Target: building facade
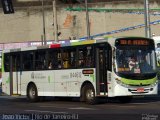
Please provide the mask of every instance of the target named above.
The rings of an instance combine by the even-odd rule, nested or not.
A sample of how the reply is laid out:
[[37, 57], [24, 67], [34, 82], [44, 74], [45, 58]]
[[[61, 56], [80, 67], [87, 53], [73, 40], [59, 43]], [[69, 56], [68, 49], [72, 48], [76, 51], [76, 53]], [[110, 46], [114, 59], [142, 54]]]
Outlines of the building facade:
[[[116, 36], [145, 36], [144, 19], [144, 6], [143, 2], [132, 1], [132, 2], [126, 0], [117, 2], [115, 1], [104, 2], [107, 0], [103, 0], [100, 2], [95, 1], [88, 4], [90, 25], [90, 33], [92, 37]], [[43, 38], [43, 32], [44, 28], [43, 24], [42, 9], [41, 3], [35, 4], [37, 3], [28, 2], [23, 4], [23, 3], [15, 5], [15, 14], [4, 14], [2, 9], [0, 9], [0, 44], [1, 48], [6, 48], [3, 44], [22, 42], [26, 43], [34, 41], [38, 41], [40, 42]], [[86, 14], [85, 9], [84, 3], [78, 4], [80, 3], [74, 4], [65, 4], [62, 2], [57, 2], [57, 19], [58, 23], [57, 27], [59, 32], [61, 33], [58, 38], [60, 40], [66, 40], [70, 37], [75, 39], [84, 38], [87, 36]], [[53, 16], [53, 8], [51, 0], [45, 1], [44, 5], [45, 21], [46, 41], [50, 41], [54, 40], [54, 25], [53, 18], [56, 16]], [[160, 35], [160, 4], [156, 1], [152, 1], [150, 4], [150, 19], [151, 23], [150, 24], [152, 33], [156, 35]]]

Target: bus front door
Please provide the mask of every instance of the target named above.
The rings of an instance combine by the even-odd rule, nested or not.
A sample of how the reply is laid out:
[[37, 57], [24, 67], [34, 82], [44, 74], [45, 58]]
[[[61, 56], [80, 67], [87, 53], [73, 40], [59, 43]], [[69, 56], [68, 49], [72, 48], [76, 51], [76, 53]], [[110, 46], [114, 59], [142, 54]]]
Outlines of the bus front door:
[[97, 79], [96, 77], [97, 81], [97, 84], [96, 82], [97, 86], [96, 91], [97, 91], [97, 95], [107, 95], [108, 91], [107, 80], [107, 59], [108, 61], [107, 56], [109, 55], [107, 55], [108, 53], [107, 48], [102, 46], [101, 48], [100, 46], [96, 48], [96, 73]]

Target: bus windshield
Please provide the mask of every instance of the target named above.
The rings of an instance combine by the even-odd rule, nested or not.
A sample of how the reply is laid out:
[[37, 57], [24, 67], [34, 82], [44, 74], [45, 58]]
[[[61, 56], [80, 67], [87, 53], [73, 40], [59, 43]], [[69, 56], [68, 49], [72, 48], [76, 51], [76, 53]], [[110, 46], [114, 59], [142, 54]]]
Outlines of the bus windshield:
[[122, 76], [126, 78], [132, 78], [134, 77], [136, 79], [144, 79], [144, 77], [153, 77], [153, 74], [154, 76], [156, 72], [154, 71], [156, 70], [155, 55], [154, 48], [145, 46], [117, 46], [116, 51], [116, 57], [115, 71], [118, 75], [122, 77]]

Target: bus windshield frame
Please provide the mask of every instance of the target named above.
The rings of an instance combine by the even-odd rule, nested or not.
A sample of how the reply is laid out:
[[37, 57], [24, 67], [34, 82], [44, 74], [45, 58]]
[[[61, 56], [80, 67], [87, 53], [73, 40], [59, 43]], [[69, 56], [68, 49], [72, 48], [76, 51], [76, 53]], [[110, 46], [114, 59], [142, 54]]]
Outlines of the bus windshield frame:
[[[148, 79], [152, 78], [156, 76], [156, 69], [155, 52], [154, 43], [149, 39], [145, 39], [145, 41], [135, 45], [136, 44], [127, 44], [128, 42], [128, 40], [125, 41], [127, 41], [126, 44], [121, 44], [120, 41], [115, 41], [119, 44], [116, 44], [115, 57], [115, 63], [114, 70], [117, 75], [124, 78], [131, 79], [139, 80]], [[129, 43], [134, 43], [134, 40], [136, 39], [130, 39], [131, 42]], [[138, 39], [135, 40], [138, 41]], [[142, 38], [141, 41], [143, 41]], [[144, 43], [146, 44], [143, 44]]]

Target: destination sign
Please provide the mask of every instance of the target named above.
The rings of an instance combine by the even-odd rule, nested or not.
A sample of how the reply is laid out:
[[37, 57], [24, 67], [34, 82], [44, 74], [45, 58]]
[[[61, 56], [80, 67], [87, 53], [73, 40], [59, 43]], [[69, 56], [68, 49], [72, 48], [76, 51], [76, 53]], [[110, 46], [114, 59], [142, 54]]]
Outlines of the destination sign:
[[126, 40], [123, 39], [119, 40], [118, 44], [121, 45], [145, 45], [143, 46], [148, 45], [149, 45], [149, 41], [144, 39], [145, 40], [141, 39], [143, 40]]

